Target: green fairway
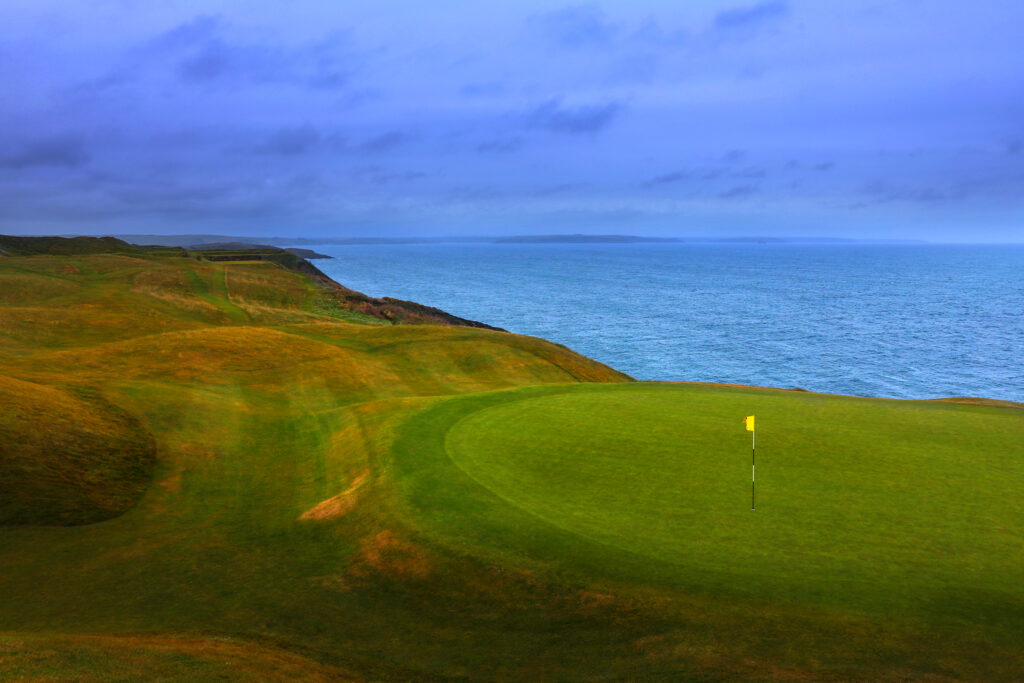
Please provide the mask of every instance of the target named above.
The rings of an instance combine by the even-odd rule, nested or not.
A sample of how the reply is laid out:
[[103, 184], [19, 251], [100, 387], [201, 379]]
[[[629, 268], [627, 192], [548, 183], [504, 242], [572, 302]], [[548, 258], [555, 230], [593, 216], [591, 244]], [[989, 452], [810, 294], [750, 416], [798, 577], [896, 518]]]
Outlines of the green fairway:
[[[986, 625], [1020, 624], [1024, 602], [1024, 461], [1024, 423], [1019, 412], [931, 402], [899, 402], [706, 386], [635, 385], [556, 392], [509, 400], [468, 414], [453, 425], [445, 440], [447, 454], [460, 469], [503, 500], [554, 527], [642, 557], [646, 564], [638, 576], [735, 596], [900, 613], [901, 617], [955, 617]], [[739, 419], [750, 412], [758, 415], [758, 510], [750, 510], [750, 439]]]

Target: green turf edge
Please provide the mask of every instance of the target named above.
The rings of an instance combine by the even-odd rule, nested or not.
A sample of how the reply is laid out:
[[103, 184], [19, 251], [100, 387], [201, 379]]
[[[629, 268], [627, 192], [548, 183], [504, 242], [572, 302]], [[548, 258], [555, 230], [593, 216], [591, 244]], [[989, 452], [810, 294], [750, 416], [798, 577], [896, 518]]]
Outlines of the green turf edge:
[[[627, 591], [657, 604], [676, 601], [676, 611], [680, 603], [712, 604], [722, 613], [709, 621], [731, 621], [739, 639], [761, 639], [758, 627], [738, 624], [744, 614], [752, 614], [766, 625], [774, 623], [792, 641], [787, 649], [805, 647], [795, 658], [821, 663], [826, 669], [844, 672], [842, 680], [875, 678], [864, 674], [864, 663], [870, 668], [887, 662], [886, 679], [899, 670], [917, 672], [908, 678], [925, 675], [1014, 680], [1012, 673], [1024, 665], [1024, 651], [1012, 641], [969, 632], [968, 624], [944, 623], [840, 608], [827, 604], [777, 604], [740, 591], [729, 591], [719, 571], [680, 582], [678, 564], [661, 562], [564, 530], [506, 500], [485, 487], [451, 460], [445, 448], [447, 434], [457, 423], [475, 413], [510, 402], [563, 393], [594, 391], [629, 391], [638, 384], [590, 384], [520, 388], [448, 398], [410, 417], [400, 428], [388, 464], [395, 472], [402, 518], [425, 542], [435, 544], [453, 553], [512, 568], [521, 568], [553, 583]], [[734, 391], [755, 393], [776, 390], [750, 387], [730, 387]], [[835, 396], [858, 401], [886, 401], [872, 398]], [[837, 648], [834, 661], [820, 648]], [[946, 644], [955, 642], [957, 655], [946, 651]], [[969, 411], [986, 409], [976, 406], [958, 406]]]

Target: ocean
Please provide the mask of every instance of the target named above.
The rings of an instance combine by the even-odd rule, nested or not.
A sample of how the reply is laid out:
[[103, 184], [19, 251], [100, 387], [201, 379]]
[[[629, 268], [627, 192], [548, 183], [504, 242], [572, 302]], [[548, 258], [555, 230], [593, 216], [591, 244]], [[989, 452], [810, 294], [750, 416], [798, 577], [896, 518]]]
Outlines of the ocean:
[[323, 245], [311, 247], [335, 258], [314, 263], [339, 283], [373, 296], [389, 296], [434, 306], [463, 317], [558, 342], [642, 380], [678, 380], [748, 384], [857, 395], [900, 398], [975, 396], [1024, 402], [1024, 245], [913, 245], [752, 243], [530, 244], [445, 243], [382, 245]]

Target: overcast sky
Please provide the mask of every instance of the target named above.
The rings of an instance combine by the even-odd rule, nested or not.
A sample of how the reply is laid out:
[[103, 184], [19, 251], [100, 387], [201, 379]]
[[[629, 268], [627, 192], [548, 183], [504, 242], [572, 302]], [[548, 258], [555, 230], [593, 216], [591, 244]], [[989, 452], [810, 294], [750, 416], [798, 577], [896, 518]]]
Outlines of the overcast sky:
[[204, 2], [3, 0], [0, 14], [0, 231], [10, 233], [216, 233], [241, 235], [380, 236], [574, 232], [658, 235], [800, 235], [998, 241], [1024, 241], [1024, 4], [1018, 0], [772, 0], [760, 2], [431, 2]]

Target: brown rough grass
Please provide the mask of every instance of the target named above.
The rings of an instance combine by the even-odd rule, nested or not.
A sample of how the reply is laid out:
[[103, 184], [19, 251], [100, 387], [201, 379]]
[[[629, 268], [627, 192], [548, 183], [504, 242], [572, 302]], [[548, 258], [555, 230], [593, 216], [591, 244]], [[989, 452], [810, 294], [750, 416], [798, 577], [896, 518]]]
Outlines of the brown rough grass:
[[364, 470], [352, 483], [346, 490], [324, 501], [304, 512], [298, 519], [303, 520], [324, 520], [343, 516], [349, 513], [356, 505], [358, 491], [370, 474], [369, 470]]
[[360, 545], [360, 549], [355, 563], [350, 569], [349, 574], [355, 578], [364, 577], [373, 572], [392, 578], [407, 580], [427, 578], [432, 572], [433, 562], [426, 550], [411, 542], [398, 537], [393, 531], [386, 529], [373, 536], [364, 538]]
[[[158, 680], [192, 680], [192, 676], [251, 681], [360, 681], [364, 679], [348, 671], [325, 665], [276, 646], [224, 637], [209, 638], [179, 635], [73, 635], [43, 636], [0, 633], [0, 671], [16, 669], [28, 674], [2, 678], [11, 681], [72, 681], [144, 680], [151, 674], [159, 676]], [[59, 676], [49, 675], [54, 670], [60, 671]]]
[[59, 389], [0, 376], [0, 490], [0, 524], [79, 524], [103, 520], [119, 514], [133, 505], [146, 487], [155, 458], [155, 447], [151, 437], [132, 420], [98, 397], [83, 400]]

